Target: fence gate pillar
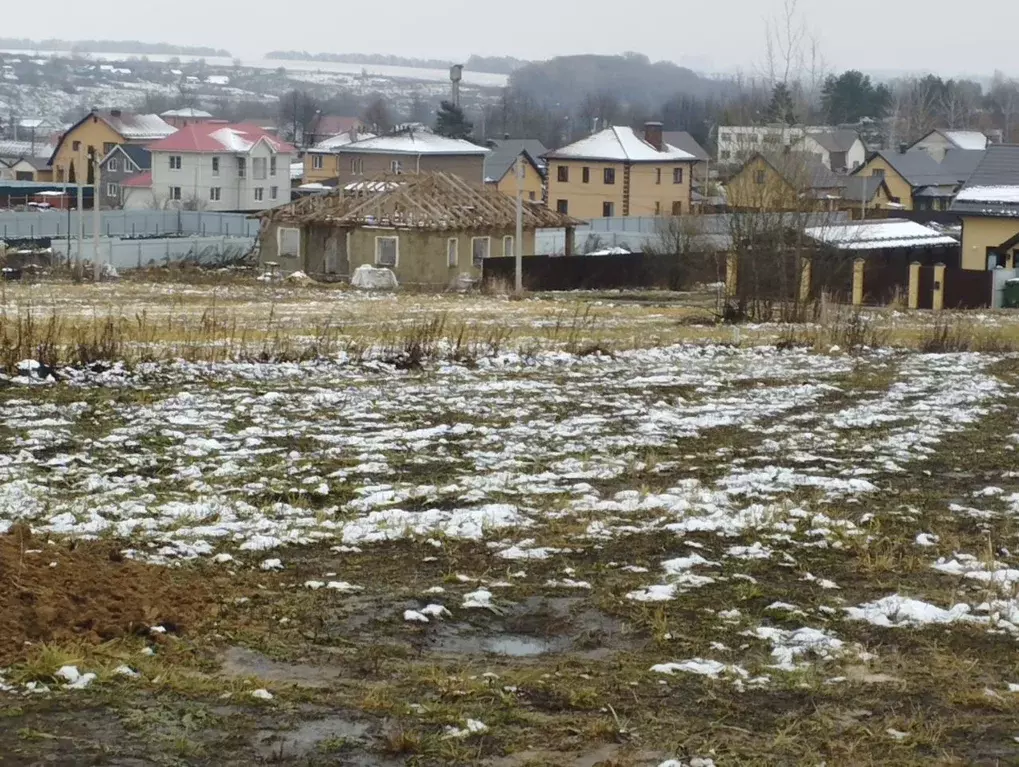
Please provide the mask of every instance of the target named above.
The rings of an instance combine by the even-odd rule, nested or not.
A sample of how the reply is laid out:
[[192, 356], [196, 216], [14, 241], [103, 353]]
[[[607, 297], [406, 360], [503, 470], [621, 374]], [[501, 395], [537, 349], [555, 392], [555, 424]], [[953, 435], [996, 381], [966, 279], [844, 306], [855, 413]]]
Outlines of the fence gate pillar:
[[944, 284], [946, 267], [944, 263], [939, 263], [934, 266], [934, 285], [932, 293], [932, 309], [936, 311], [943, 309], [944, 299]]
[[854, 262], [853, 267], [852, 292], [852, 305], [857, 306], [862, 305], [864, 294], [864, 277], [865, 259], [861, 258], [857, 258]]
[[921, 266], [920, 262], [915, 261], [910, 263], [909, 267], [908, 290], [908, 309], [917, 309], [919, 305], [920, 273]]
[[799, 301], [804, 302], [809, 301], [811, 292], [812, 270], [812, 260], [808, 257], [803, 257], [801, 260], [800, 274], [799, 295]]
[[725, 285], [726, 296], [729, 297], [735, 296], [737, 292], [738, 276], [738, 256], [734, 253], [727, 253], [726, 258]]

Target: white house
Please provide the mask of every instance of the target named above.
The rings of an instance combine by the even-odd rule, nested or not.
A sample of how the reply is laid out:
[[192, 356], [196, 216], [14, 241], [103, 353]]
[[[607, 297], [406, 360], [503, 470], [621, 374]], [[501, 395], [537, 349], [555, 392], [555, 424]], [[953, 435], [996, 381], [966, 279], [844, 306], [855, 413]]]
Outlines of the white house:
[[816, 155], [825, 167], [836, 173], [845, 173], [854, 171], [866, 162], [866, 148], [857, 131], [842, 129], [829, 129], [824, 131], [807, 133], [792, 145], [791, 150]]
[[783, 124], [739, 126], [719, 126], [717, 140], [719, 163], [741, 165], [757, 152], [774, 152], [789, 148], [808, 133], [831, 131], [830, 128], [814, 126], [791, 126]]
[[942, 162], [950, 149], [960, 149], [974, 151], [981, 151], [986, 150], [989, 143], [988, 136], [979, 131], [963, 130], [947, 130], [935, 129], [911, 145], [908, 149], [919, 149], [925, 151], [938, 162]]
[[248, 124], [228, 124], [217, 120], [187, 125], [172, 135], [148, 146], [151, 156], [151, 178], [139, 177], [130, 185], [124, 184], [124, 208], [151, 207], [222, 211], [260, 211], [290, 202], [290, 168], [298, 150], [260, 127]]

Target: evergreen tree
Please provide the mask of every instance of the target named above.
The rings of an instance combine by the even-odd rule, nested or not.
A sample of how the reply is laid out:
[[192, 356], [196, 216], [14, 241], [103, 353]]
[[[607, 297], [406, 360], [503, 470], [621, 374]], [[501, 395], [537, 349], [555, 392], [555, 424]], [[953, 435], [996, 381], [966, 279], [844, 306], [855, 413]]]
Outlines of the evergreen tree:
[[473, 124], [465, 118], [462, 108], [449, 101], [443, 100], [437, 115], [435, 129], [436, 134], [452, 138], [470, 140], [473, 129]]
[[788, 86], [784, 83], [779, 83], [774, 86], [772, 93], [772, 98], [768, 108], [768, 114], [769, 120], [776, 122], [782, 122], [791, 125], [797, 122], [792, 94]]
[[856, 70], [849, 70], [837, 77], [832, 75], [827, 78], [822, 89], [822, 105], [829, 121], [834, 124], [859, 122], [864, 117], [879, 119], [884, 117], [891, 100], [891, 94], [885, 85], [875, 87], [869, 77]]

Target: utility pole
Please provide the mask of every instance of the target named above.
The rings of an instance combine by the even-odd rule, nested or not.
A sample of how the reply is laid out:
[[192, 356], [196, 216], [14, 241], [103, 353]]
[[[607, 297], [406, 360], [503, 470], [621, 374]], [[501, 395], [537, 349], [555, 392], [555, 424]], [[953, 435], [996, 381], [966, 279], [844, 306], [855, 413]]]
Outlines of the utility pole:
[[77, 239], [77, 251], [75, 259], [76, 268], [75, 271], [77, 276], [82, 264], [82, 256], [84, 236], [84, 221], [83, 217], [84, 207], [84, 189], [83, 182], [79, 175], [83, 172], [87, 173], [87, 167], [83, 167], [81, 147], [79, 147], [77, 159], [78, 161], [76, 177], [77, 191], [77, 222], [78, 226]]
[[522, 272], [523, 232], [523, 187], [524, 165], [523, 152], [517, 155], [516, 164], [516, 213], [514, 245], [515, 263], [515, 291], [517, 296], [522, 296], [523, 292]]
[[101, 279], [100, 246], [100, 229], [101, 225], [100, 204], [100, 185], [101, 181], [100, 174], [100, 158], [98, 152], [93, 153], [93, 169], [94, 175], [93, 198], [93, 240], [94, 252], [93, 265], [94, 273], [93, 278], [95, 283], [99, 283]]

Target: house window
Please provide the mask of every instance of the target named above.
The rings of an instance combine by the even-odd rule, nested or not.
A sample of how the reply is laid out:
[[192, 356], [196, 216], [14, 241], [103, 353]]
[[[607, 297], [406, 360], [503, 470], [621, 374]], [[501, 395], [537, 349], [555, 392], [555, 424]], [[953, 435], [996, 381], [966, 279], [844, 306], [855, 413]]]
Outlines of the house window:
[[103, 149], [103, 154], [107, 155], [115, 149], [117, 145], [115, 142], [104, 142]]
[[607, 218], [614, 216], [614, 203], [610, 202], [603, 202], [602, 207], [602, 216]]
[[221, 201], [221, 187], [211, 187], [209, 197], [210, 201]]
[[297, 228], [288, 228], [282, 227], [277, 230], [278, 252], [279, 256], [288, 256], [295, 257], [300, 255], [300, 239], [301, 231]]
[[885, 169], [881, 168], [873, 168], [871, 172], [871, 177], [885, 178]]
[[212, 157], [212, 176], [219, 176], [220, 172], [220, 157]]
[[536, 199], [536, 194], [533, 190], [528, 193], [529, 197], [530, 202], [531, 201], [535, 201]]
[[391, 172], [395, 174], [400, 174], [402, 171], [402, 160], [391, 160]]
[[279, 195], [279, 186], [271, 186], [270, 189], [270, 199], [277, 200]]
[[264, 201], [264, 187], [254, 187], [254, 201]]
[[324, 159], [322, 155], [316, 155], [318, 154], [312, 156], [312, 165], [313, 169], [318, 170], [323, 169], [323, 161]]
[[269, 173], [270, 171], [270, 176], [277, 176], [277, 156], [272, 156], [269, 162], [270, 168]]
[[477, 237], [471, 239], [472, 253], [472, 261], [475, 267], [481, 267], [484, 259], [488, 258], [490, 254], [490, 237]]
[[123, 170], [125, 174], [134, 174], [134, 168], [131, 163], [125, 161]]
[[720, 151], [719, 156], [721, 161], [722, 160], [726, 160], [730, 159], [731, 155], [731, 153], [728, 149], [724, 151]]
[[754, 183], [757, 185], [764, 185], [766, 182], [766, 172], [763, 170], [758, 170], [754, 172]]
[[502, 239], [503, 256], [512, 256], [515, 254], [514, 245], [514, 236], [504, 236]]
[[108, 183], [106, 190], [106, 196], [112, 198], [119, 198], [120, 188], [118, 184], [114, 183]]
[[169, 158], [169, 170], [181, 170], [182, 166], [182, 156], [172, 155]]
[[247, 167], [246, 158], [242, 157], [237, 157], [237, 171], [238, 178], [246, 178], [247, 172]]
[[590, 183], [590, 167], [582, 167], [582, 183]]
[[684, 173], [683, 168], [679, 167], [673, 169], [673, 184], [683, 184]]
[[255, 180], [264, 180], [267, 176], [267, 158], [253, 158], [252, 163], [252, 175]]
[[557, 212], [564, 215], [568, 215], [568, 201], [565, 199], [559, 199], [556, 204], [556, 208]]
[[662, 168], [655, 168], [655, 184], [660, 186], [662, 179]]
[[447, 263], [449, 267], [456, 267], [458, 264], [458, 238], [449, 238], [447, 241]]
[[674, 201], [672, 204], [672, 215], [677, 216], [682, 215], [682, 201]]
[[81, 148], [81, 142], [79, 141], [73, 141], [72, 144], [72, 151], [78, 152]]
[[351, 161], [351, 173], [354, 175], [359, 175], [363, 174], [363, 158], [352, 158]]
[[564, 165], [558, 165], [557, 168], [557, 178], [558, 182], [568, 183], [569, 179], [569, 167]]
[[731, 139], [731, 134], [726, 131], [721, 131], [719, 134], [719, 142], [729, 142]]
[[608, 167], [603, 170], [603, 176], [604, 184], [610, 185], [615, 183], [615, 168]]
[[107, 166], [107, 171], [112, 173], [119, 172], [119, 163], [117, 159], [113, 158], [108, 161]]
[[181, 192], [181, 187], [177, 186], [170, 186], [169, 189], [169, 200], [179, 201], [182, 197]]
[[656, 215], [660, 215], [661, 211], [661, 203], [657, 200], [654, 205], [654, 214]]
[[376, 266], [395, 267], [398, 265], [399, 251], [399, 238], [394, 236], [377, 236], [375, 239], [375, 262]]

